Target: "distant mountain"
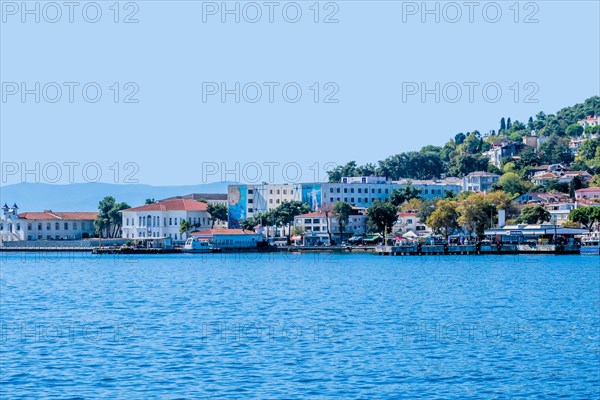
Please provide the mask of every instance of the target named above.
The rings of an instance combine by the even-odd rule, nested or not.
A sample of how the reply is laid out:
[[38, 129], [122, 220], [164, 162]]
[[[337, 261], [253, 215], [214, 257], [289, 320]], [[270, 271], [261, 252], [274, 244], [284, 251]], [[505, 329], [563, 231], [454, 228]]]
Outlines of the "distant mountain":
[[8, 185], [0, 187], [0, 207], [6, 203], [11, 207], [15, 202], [21, 211], [41, 211], [49, 209], [56, 211], [97, 211], [99, 201], [106, 196], [112, 196], [119, 202], [124, 201], [133, 207], [144, 204], [146, 198], [153, 198], [157, 200], [169, 197], [197, 193], [227, 193], [227, 186], [234, 182], [219, 182], [215, 183], [180, 186], [156, 186], [137, 184], [82, 183], [61, 185], [37, 183], [23, 183]]

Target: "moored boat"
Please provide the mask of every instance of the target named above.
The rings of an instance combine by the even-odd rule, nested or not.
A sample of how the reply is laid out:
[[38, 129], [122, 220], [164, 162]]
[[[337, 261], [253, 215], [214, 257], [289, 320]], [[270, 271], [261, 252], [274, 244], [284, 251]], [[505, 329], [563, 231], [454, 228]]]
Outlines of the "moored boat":
[[193, 237], [187, 239], [181, 252], [188, 253], [208, 253], [217, 252], [221, 250], [214, 246], [207, 240], [200, 239]]
[[600, 231], [591, 232], [583, 236], [581, 240], [580, 254], [585, 255], [600, 255]]

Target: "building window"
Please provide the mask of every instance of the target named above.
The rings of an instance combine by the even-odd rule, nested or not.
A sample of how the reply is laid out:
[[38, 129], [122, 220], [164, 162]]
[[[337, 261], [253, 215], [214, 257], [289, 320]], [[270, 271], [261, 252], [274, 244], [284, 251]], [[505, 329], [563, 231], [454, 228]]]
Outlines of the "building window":
[[351, 203], [354, 203], [354, 199], [353, 196], [351, 199]]
[[178, 219], [176, 218], [174, 218], [174, 225], [178, 225]]
[[32, 229], [32, 224], [30, 223], [28, 223], [28, 231], [31, 231]]
[[253, 213], [253, 209], [251, 208], [249, 208], [248, 211], [248, 213]]
[[352, 193], [354, 193], [354, 188], [351, 188], [350, 191]]
[[269, 194], [273, 195], [271, 194], [273, 194], [273, 190], [271, 190], [273, 189], [269, 190]]
[[248, 199], [248, 201], [247, 199], [248, 203], [252, 204], [253, 203], [253, 199]]
[[57, 221], [55, 224], [55, 230], [60, 230], [59, 224]]
[[277, 193], [275, 194], [279, 195], [280, 194], [280, 190], [278, 189], [277, 188]]
[[38, 223], [38, 230], [40, 230], [41, 232], [42, 228], [42, 224], [40, 223]]
[[331, 204], [332, 203], [333, 203], [334, 200], [332, 196], [330, 199]]
[[310, 224], [311, 223], [311, 219], [305, 219], [304, 222], [306, 224]]
[[253, 194], [253, 189], [248, 189], [248, 194]]
[[366, 203], [368, 203], [368, 198], [365, 198], [364, 201]]
[[287, 195], [287, 190], [284, 189], [283, 192], [284, 195]]
[[347, 193], [348, 192], [346, 187], [345, 189], [344, 187], [344, 193]]
[[17, 222], [16, 227], [17, 231], [20, 231], [21, 229], [19, 222], [18, 224]]
[[276, 199], [276, 203], [279, 204], [280, 203], [280, 199]]
[[330, 193], [333, 193], [333, 188], [330, 188]]
[[272, 204], [273, 203], [273, 199], [269, 199], [269, 203]]
[[47, 230], [51, 230], [51, 224], [49, 223], [47, 223]]
[[361, 188], [358, 188], [358, 193], [361, 193]]
[[340, 193], [340, 188], [338, 187], [336, 191], [338, 192], [336, 193]]
[[172, 218], [169, 218], [169, 224], [171, 227], [172, 223]]

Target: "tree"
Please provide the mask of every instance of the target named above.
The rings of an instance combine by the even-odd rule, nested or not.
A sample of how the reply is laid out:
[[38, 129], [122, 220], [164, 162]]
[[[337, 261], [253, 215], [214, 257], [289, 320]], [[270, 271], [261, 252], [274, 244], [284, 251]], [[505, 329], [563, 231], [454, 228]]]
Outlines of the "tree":
[[521, 215], [517, 219], [517, 223], [528, 224], [539, 224], [550, 221], [551, 216], [549, 212], [542, 206], [536, 205], [531, 206], [525, 206], [521, 211]]
[[528, 120], [527, 127], [530, 130], [534, 130], [535, 126], [534, 128], [534, 122], [532, 117], [530, 116]]
[[383, 202], [376, 200], [367, 210], [367, 215], [369, 219], [370, 224], [376, 227], [377, 231], [380, 233], [386, 234], [389, 228], [391, 228], [396, 222], [398, 217], [397, 214], [398, 210], [396, 206], [389, 202]]
[[511, 118], [509, 117], [506, 122], [506, 128], [507, 130], [511, 130], [512, 127]]
[[185, 232], [187, 238], [187, 234], [189, 230], [190, 228], [191, 230], [191, 225], [186, 219], [182, 218], [180, 223], [179, 232], [182, 236]]
[[446, 238], [458, 227], [458, 214], [456, 208], [456, 201], [448, 199], [439, 199], [436, 204], [435, 209], [426, 220], [426, 224], [437, 232], [443, 231]]
[[486, 227], [491, 227], [493, 214], [496, 212], [495, 207], [483, 194], [477, 193], [472, 193], [464, 199], [460, 200], [457, 209], [459, 214], [458, 223], [466, 228], [469, 232], [473, 232], [481, 236], [483, 234]]
[[227, 221], [228, 215], [228, 210], [226, 205], [219, 203], [209, 203], [207, 206], [207, 211], [211, 217], [211, 229], [214, 228], [215, 221], [219, 220], [220, 221]]
[[96, 233], [99, 237], [110, 237], [108, 238], [117, 237], [122, 225], [122, 215], [120, 211], [130, 208], [128, 204], [123, 202], [117, 203], [113, 196], [105, 196], [99, 203], [98, 208], [99, 212], [95, 221], [94, 222]]
[[321, 213], [322, 211], [325, 215], [326, 222], [326, 226], [328, 238], [330, 244], [332, 243], [332, 239], [330, 223], [330, 217], [333, 213], [334, 212], [334, 208], [331, 204], [327, 204], [321, 207]]
[[485, 156], [479, 155], [461, 153], [451, 159], [448, 172], [450, 176], [463, 177], [474, 171], [481, 171], [486, 170], [489, 162], [489, 158]]
[[506, 131], [506, 124], [505, 119], [506, 118], [502, 117], [500, 122], [500, 126], [499, 133], [504, 131], [505, 129]]
[[520, 195], [526, 193], [531, 186], [531, 184], [522, 180], [519, 175], [513, 172], [505, 172], [500, 178], [497, 184], [494, 185], [495, 188], [500, 189], [507, 193], [514, 195]]
[[151, 204], [157, 203], [156, 202], [154, 198], [146, 198], [145, 203], [146, 205]]
[[396, 206], [400, 206], [406, 202], [412, 199], [418, 198], [420, 197], [421, 189], [414, 188], [411, 182], [408, 182], [404, 188], [394, 190], [389, 197], [389, 201]]
[[545, 164], [569, 163], [574, 159], [570, 151], [568, 146], [569, 140], [562, 138], [557, 135], [551, 135], [547, 142], [544, 143], [540, 146], [541, 162]]
[[[272, 215], [272, 219], [276, 227], [279, 226], [288, 226], [292, 225], [296, 216], [310, 212], [310, 207], [306, 204], [300, 201], [285, 201], [277, 207], [271, 211]], [[291, 229], [288, 229], [288, 240], [291, 233]]]
[[587, 229], [591, 231], [595, 222], [600, 222], [600, 207], [596, 206], [591, 206], [589, 207], [583, 207], [572, 210], [569, 215], [569, 220], [578, 223], [582, 225]]
[[466, 137], [464, 133], [460, 132], [461, 133], [456, 134], [454, 140], [455, 144], [458, 145], [462, 144], [464, 141]]
[[340, 236], [340, 241], [344, 240], [343, 239], [343, 233], [349, 221], [349, 217], [352, 213], [353, 209], [351, 205], [343, 201], [339, 201], [334, 204], [333, 210], [333, 214], [336, 218], [338, 223]]
[[584, 128], [580, 125], [576, 123], [568, 126], [565, 131], [566, 135], [570, 137], [578, 137], [584, 132]]

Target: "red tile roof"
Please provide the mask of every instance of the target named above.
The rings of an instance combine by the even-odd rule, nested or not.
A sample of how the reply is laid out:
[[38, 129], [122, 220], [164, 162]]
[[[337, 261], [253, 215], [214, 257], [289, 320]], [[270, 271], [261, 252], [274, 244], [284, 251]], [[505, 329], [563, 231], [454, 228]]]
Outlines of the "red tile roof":
[[191, 232], [191, 236], [204, 236], [225, 235], [254, 235], [258, 233], [242, 229], [234, 229], [218, 228], [216, 229], [209, 229], [201, 231], [197, 231]]
[[121, 211], [123, 212], [127, 211], [128, 212], [132, 211], [136, 212], [143, 211], [207, 211], [207, 204], [199, 201], [187, 199], [171, 199], [128, 209]]
[[[310, 212], [308, 213], [296, 216], [297, 218], [312, 217], [319, 217], [323, 218], [325, 217], [325, 213], [319, 212]], [[331, 212], [330, 215], [332, 214]]]
[[43, 212], [27, 212], [18, 214], [19, 218], [23, 219], [36, 220], [95, 220], [97, 216], [98, 212], [54, 212], [50, 210], [46, 210]]
[[591, 193], [600, 192], [600, 187], [588, 187], [590, 188], [585, 188], [576, 190], [575, 193]]

